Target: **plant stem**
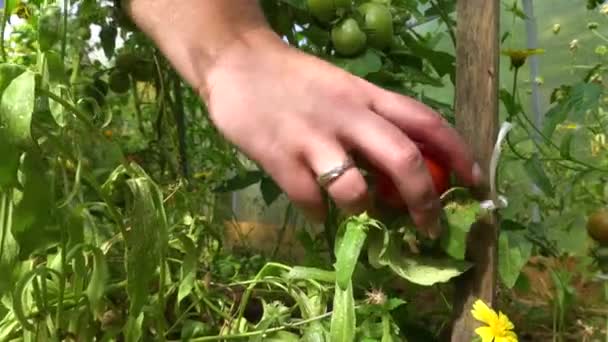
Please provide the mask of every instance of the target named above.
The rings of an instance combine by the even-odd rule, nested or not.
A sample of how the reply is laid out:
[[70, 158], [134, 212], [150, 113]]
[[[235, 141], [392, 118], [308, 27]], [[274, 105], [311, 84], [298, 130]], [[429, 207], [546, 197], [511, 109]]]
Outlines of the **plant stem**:
[[[218, 341], [225, 340], [240, 339], [276, 332], [290, 328], [294, 328], [300, 326], [317, 321], [318, 321], [331, 316], [334, 312], [327, 312], [327, 313], [291, 324], [286, 324], [280, 327], [272, 328], [264, 330], [261, 330], [238, 334], [230, 335], [216, 336], [212, 336], [190, 339], [191, 342]], [[178, 342], [177, 340], [175, 341], [169, 341], [172, 342]]]
[[450, 37], [454, 46], [456, 46], [456, 37], [454, 28], [451, 22], [450, 21], [449, 14], [445, 12], [444, 8], [442, 7], [446, 4], [444, 4], [443, 0], [436, 0], [436, 3], [435, 1], [431, 1], [431, 6], [435, 8], [438, 12], [441, 18], [447, 26]]
[[9, 16], [10, 18], [10, 13], [7, 13], [7, 2], [5, 1], [4, 3], [2, 19], [2, 25], [0, 29], [0, 49], [3, 61], [6, 62], [7, 60], [7, 55], [5, 45], [5, 34], [6, 26], [8, 19]]

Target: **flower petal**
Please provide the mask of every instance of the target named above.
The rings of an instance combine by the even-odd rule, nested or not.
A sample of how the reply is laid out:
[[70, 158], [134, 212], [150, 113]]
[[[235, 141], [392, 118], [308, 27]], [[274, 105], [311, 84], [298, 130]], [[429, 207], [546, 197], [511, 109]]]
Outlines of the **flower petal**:
[[491, 328], [486, 326], [482, 327], [480, 327], [476, 329], [475, 328], [475, 333], [481, 337], [482, 338], [482, 342], [491, 342], [493, 341], [495, 337]]
[[499, 312], [498, 319], [498, 324], [506, 330], [510, 330], [514, 329], [514, 325], [513, 324], [508, 317], [508, 316], [501, 312]]
[[488, 307], [485, 302], [481, 300], [477, 300], [473, 305], [473, 309], [471, 312], [473, 316], [476, 320], [480, 321], [489, 325], [493, 325], [498, 321], [498, 316], [495, 311]]

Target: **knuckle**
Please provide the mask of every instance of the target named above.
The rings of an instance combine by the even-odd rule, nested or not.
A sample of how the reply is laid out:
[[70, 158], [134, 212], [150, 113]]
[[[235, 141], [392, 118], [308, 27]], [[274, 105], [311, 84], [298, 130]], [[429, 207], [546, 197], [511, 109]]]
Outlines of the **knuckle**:
[[423, 158], [421, 153], [418, 148], [414, 146], [408, 145], [397, 150], [394, 154], [394, 164], [398, 172], [402, 170], [415, 170], [422, 166]]
[[362, 182], [355, 182], [341, 188], [340, 191], [336, 191], [335, 197], [339, 198], [342, 201], [346, 203], [359, 203], [365, 200], [367, 196], [367, 186]]
[[446, 126], [446, 121], [439, 115], [435, 113], [429, 113], [429, 115], [426, 115], [424, 120], [423, 125], [426, 129], [434, 131], [442, 128]]

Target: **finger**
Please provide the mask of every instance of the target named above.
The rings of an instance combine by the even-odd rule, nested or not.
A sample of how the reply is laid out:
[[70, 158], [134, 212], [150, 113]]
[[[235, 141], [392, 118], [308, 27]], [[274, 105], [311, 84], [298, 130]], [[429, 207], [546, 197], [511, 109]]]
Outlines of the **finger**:
[[482, 181], [481, 170], [474, 160], [471, 150], [455, 129], [439, 114], [426, 105], [411, 98], [373, 86], [372, 109], [373, 111], [400, 127], [412, 139], [421, 144], [424, 149], [429, 151], [445, 165], [455, 172], [459, 179], [469, 186], [479, 186]]
[[325, 220], [326, 214], [326, 209], [322, 195], [314, 175], [306, 164], [300, 161], [294, 160], [282, 160], [272, 163], [272, 169], [268, 170], [271, 175], [279, 187], [284, 191], [287, 196], [295, 206], [302, 210], [307, 217], [314, 222], [321, 223]]
[[433, 182], [420, 151], [415, 142], [410, 139], [400, 129], [381, 117], [370, 112], [365, 115], [360, 115], [348, 125], [342, 127], [342, 135], [374, 165], [391, 178], [407, 205], [409, 213], [417, 227], [428, 235], [433, 238], [437, 237], [441, 231], [439, 220], [441, 209], [441, 204], [434, 188]]
[[[362, 212], [369, 208], [369, 196], [366, 182], [362, 175], [356, 167], [351, 167], [326, 187], [327, 192], [333, 199], [338, 207], [350, 214], [354, 214]], [[318, 141], [310, 145], [305, 153], [305, 157], [314, 173], [318, 176], [323, 174], [331, 170], [345, 162], [349, 156], [345, 150], [337, 141], [331, 143], [329, 138], [322, 141]]]

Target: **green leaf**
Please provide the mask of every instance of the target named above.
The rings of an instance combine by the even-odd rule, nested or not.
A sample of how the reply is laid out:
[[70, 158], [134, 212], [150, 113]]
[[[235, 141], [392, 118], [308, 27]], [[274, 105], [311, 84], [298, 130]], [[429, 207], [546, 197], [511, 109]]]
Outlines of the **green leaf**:
[[329, 336], [326, 330], [320, 322], [316, 321], [311, 323], [304, 328], [304, 333], [302, 337], [302, 342], [325, 342], [329, 340]]
[[543, 131], [546, 136], [551, 137], [557, 125], [563, 122], [568, 118], [576, 122], [580, 122], [584, 118], [583, 114], [588, 110], [598, 107], [602, 92], [602, 86], [595, 83], [578, 83], [570, 88], [566, 97], [548, 111], [545, 115], [545, 122]]
[[99, 312], [102, 308], [103, 298], [109, 278], [108, 266], [104, 254], [98, 247], [90, 246], [90, 249], [93, 254], [93, 267], [91, 276], [85, 292], [88, 299], [94, 312]]
[[560, 145], [560, 156], [565, 159], [570, 159], [571, 157], [571, 148], [573, 137], [574, 136], [573, 132], [568, 132], [563, 138]]
[[157, 268], [159, 267], [167, 239], [166, 234], [167, 224], [162, 203], [158, 201], [159, 191], [149, 178], [141, 175], [125, 181], [132, 193], [131, 230], [127, 239], [127, 291], [130, 301], [130, 317], [133, 318], [138, 316], [147, 301], [151, 283], [155, 277]]
[[19, 180], [21, 191], [14, 190], [15, 209], [13, 219], [13, 232], [21, 247], [21, 255], [25, 257], [37, 250], [43, 250], [59, 242], [60, 236], [59, 227], [51, 225], [55, 212], [53, 189], [49, 186], [53, 181], [54, 173], [45, 159], [39, 154], [38, 150], [33, 149], [23, 155], [19, 171]]
[[394, 273], [407, 280], [413, 283], [424, 286], [431, 286], [438, 283], [444, 283], [457, 276], [467, 271], [472, 265], [471, 263], [450, 258], [440, 258], [415, 255], [410, 255], [403, 253], [406, 249], [399, 237], [392, 234], [390, 245], [388, 251], [381, 260], [383, 264], [388, 266]]
[[510, 92], [503, 88], [503, 89], [500, 90], [499, 94], [500, 98], [504, 105], [509, 116], [515, 116], [521, 112], [522, 110], [521, 106], [517, 102], [513, 96]]
[[295, 266], [284, 276], [288, 279], [310, 279], [318, 281], [333, 283], [336, 279], [335, 272], [311, 267]]
[[299, 336], [293, 333], [285, 331], [280, 331], [270, 334], [268, 334], [264, 339], [264, 341], [273, 342], [298, 342], [300, 341]]
[[253, 171], [248, 171], [242, 174], [238, 174], [232, 178], [227, 180], [221, 185], [215, 188], [214, 191], [221, 193], [230, 192], [240, 190], [248, 187], [260, 181], [263, 177], [263, 173], [257, 169]]
[[13, 80], [4, 91], [0, 104], [0, 135], [5, 143], [21, 147], [27, 147], [31, 146], [33, 142], [31, 136], [31, 122], [35, 101], [35, 87], [36, 83], [34, 73], [30, 71], [25, 71]]
[[532, 244], [526, 237], [524, 231], [501, 231], [499, 239], [498, 261], [499, 273], [502, 281], [508, 288], [512, 288], [516, 283], [522, 269], [528, 261], [532, 252]]
[[544, 170], [544, 167], [537, 154], [535, 154], [524, 163], [524, 167], [528, 175], [534, 184], [538, 186], [545, 195], [552, 197], [554, 196], [554, 189], [549, 179]]
[[17, 64], [7, 63], [2, 63], [0, 66], [0, 95], [4, 93], [5, 90], [15, 78], [21, 75], [26, 69], [22, 66]]
[[441, 237], [440, 243], [442, 248], [447, 254], [456, 259], [461, 260], [465, 258], [467, 235], [472, 225], [476, 220], [481, 208], [478, 202], [462, 203], [453, 202], [445, 205], [444, 210], [447, 229], [445, 229]]
[[348, 220], [346, 223], [346, 230], [340, 242], [336, 256], [336, 262], [335, 266], [336, 272], [336, 283], [341, 289], [345, 289], [351, 281], [351, 278], [360, 255], [363, 246], [367, 237], [367, 228], [364, 223], [357, 220]]
[[194, 242], [187, 236], [183, 234], [178, 234], [177, 237], [182, 244], [185, 254], [182, 263], [182, 269], [181, 280], [179, 285], [177, 302], [179, 303], [190, 294], [194, 285], [196, 279], [197, 259], [198, 254]]
[[379, 55], [371, 49], [367, 49], [364, 53], [360, 55], [353, 58], [336, 58], [332, 60], [333, 64], [355, 75], [360, 77], [364, 77], [371, 73], [378, 72], [382, 67], [382, 61]]
[[333, 312], [331, 317], [330, 330], [330, 338], [331, 342], [352, 342], [355, 340], [356, 326], [356, 321], [352, 283], [350, 280], [345, 290], [336, 284], [333, 304]]
[[443, 87], [443, 82], [439, 79], [428, 74], [418, 69], [409, 66], [405, 66], [401, 65], [400, 68], [400, 73], [397, 74], [399, 80], [403, 82], [415, 82], [421, 84], [425, 84], [430, 85], [436, 87]]
[[280, 187], [276, 184], [272, 178], [266, 176], [261, 179], [260, 186], [260, 190], [262, 194], [265, 204], [269, 206], [281, 195], [282, 191]]
[[302, 10], [306, 10], [307, 8], [305, 0], [280, 0], [280, 1], [288, 4], [295, 8]]
[[6, 275], [12, 274], [15, 264], [18, 260], [19, 252], [20, 248], [12, 232], [12, 209], [13, 207], [12, 200], [8, 192], [2, 193], [0, 191], [0, 272], [3, 276], [0, 279], [0, 298], [8, 290], [12, 289], [12, 278]]
[[143, 334], [143, 330], [142, 326], [144, 317], [144, 313], [142, 312], [137, 315], [138, 316], [129, 315], [127, 322], [124, 328], [124, 334], [126, 342], [140, 342]]

